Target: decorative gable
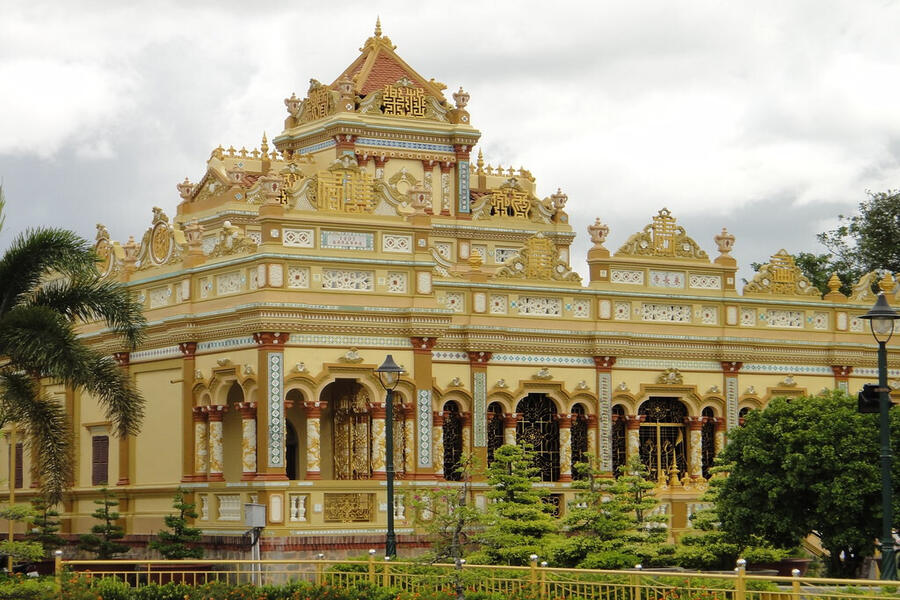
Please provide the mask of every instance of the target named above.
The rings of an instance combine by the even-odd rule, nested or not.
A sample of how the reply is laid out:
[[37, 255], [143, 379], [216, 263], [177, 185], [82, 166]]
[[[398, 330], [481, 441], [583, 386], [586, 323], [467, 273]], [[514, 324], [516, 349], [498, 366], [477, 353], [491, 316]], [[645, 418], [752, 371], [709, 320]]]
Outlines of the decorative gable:
[[696, 259], [708, 261], [708, 256], [693, 239], [688, 236], [683, 227], [677, 225], [676, 220], [667, 208], [663, 208], [653, 218], [653, 222], [645, 227], [642, 231], [632, 235], [620, 249], [616, 252], [615, 256], [638, 256], [642, 257], [651, 256], [667, 258]]
[[820, 296], [819, 290], [813, 286], [796, 265], [793, 258], [786, 250], [782, 249], [771, 257], [771, 261], [760, 268], [751, 282], [746, 285], [743, 290], [743, 294], [799, 295]]

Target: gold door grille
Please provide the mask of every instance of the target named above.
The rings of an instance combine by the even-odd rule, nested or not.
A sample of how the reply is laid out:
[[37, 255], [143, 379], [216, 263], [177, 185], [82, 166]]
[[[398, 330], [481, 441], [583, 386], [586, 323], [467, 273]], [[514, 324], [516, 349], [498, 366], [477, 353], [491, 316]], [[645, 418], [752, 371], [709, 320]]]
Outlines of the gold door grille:
[[676, 398], [653, 398], [644, 403], [638, 413], [646, 416], [645, 421], [641, 424], [640, 435], [640, 454], [643, 464], [648, 468], [650, 479], [664, 484], [673, 473], [679, 478], [686, 472], [687, 458], [684, 419], [687, 410]]
[[487, 420], [488, 439], [487, 450], [488, 465], [493, 462], [494, 454], [495, 450], [504, 444], [504, 433], [503, 410], [501, 404], [494, 402], [488, 407]]
[[540, 470], [541, 481], [558, 481], [560, 472], [559, 457], [559, 430], [555, 405], [545, 394], [530, 394], [519, 403], [516, 411], [522, 415], [517, 424], [517, 433], [516, 440], [518, 445], [528, 445], [534, 451], [536, 465]]
[[587, 474], [574, 468], [578, 463], [582, 463], [586, 460], [585, 456], [588, 449], [588, 423], [584, 407], [578, 404], [573, 407], [571, 430], [571, 456], [573, 477], [577, 479], [581, 479], [585, 478]]
[[704, 478], [709, 479], [711, 474], [710, 470], [713, 465], [715, 457], [715, 424], [713, 411], [709, 408], [705, 408], [701, 414], [708, 419], [703, 424], [701, 432], [702, 449], [702, 474]]
[[345, 493], [333, 494], [325, 493], [324, 498], [324, 504], [323, 517], [325, 522], [367, 522], [372, 520], [373, 510], [373, 494], [365, 493]]
[[612, 410], [611, 437], [612, 463], [613, 473], [616, 478], [620, 473], [620, 467], [624, 466], [626, 462], [626, 442], [625, 411], [621, 405], [615, 405]]
[[334, 478], [341, 480], [349, 480], [370, 479], [372, 474], [371, 459], [371, 416], [368, 411], [366, 393], [356, 385], [353, 392], [340, 394], [335, 404], [333, 416], [334, 435], [333, 452]]
[[445, 480], [456, 481], [461, 480], [461, 475], [458, 471], [462, 455], [462, 420], [457, 402], [449, 401], [444, 406], [443, 419], [443, 435], [444, 455], [443, 472]]

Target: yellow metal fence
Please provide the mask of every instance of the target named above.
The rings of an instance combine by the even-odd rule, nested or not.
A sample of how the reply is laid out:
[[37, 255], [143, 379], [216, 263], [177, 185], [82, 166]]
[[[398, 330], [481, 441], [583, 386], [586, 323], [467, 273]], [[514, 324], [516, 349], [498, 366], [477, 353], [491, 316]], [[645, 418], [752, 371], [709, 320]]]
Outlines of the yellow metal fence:
[[373, 557], [368, 560], [225, 560], [195, 561], [57, 560], [57, 575], [76, 571], [93, 582], [112, 577], [136, 587], [174, 582], [198, 585], [214, 582], [263, 585], [300, 581], [336, 587], [348, 587], [367, 584], [383, 586], [414, 593], [437, 589], [451, 591], [460, 586], [466, 590], [540, 599], [631, 600], [855, 600], [900, 598], [900, 582], [749, 575], [742, 567], [727, 573], [668, 572], [647, 570], [618, 571], [551, 568], [534, 563], [526, 567], [439, 564], [425, 565], [417, 563], [380, 561]]

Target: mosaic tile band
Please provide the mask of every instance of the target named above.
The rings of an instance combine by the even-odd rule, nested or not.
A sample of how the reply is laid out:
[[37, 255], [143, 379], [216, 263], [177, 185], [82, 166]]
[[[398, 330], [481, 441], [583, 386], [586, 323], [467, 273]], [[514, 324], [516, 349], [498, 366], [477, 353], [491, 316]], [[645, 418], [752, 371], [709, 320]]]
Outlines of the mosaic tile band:
[[417, 409], [418, 462], [418, 466], [427, 468], [432, 466], [432, 438], [433, 434], [432, 427], [433, 423], [432, 414], [432, 394], [431, 390], [417, 390], [416, 394], [417, 400], [416, 411]]
[[267, 357], [268, 370], [267, 377], [267, 396], [268, 402], [267, 413], [269, 437], [268, 442], [268, 466], [275, 468], [285, 467], [284, 456], [284, 422], [282, 394], [283, 386], [283, 355], [279, 352], [268, 352]]
[[474, 387], [473, 394], [474, 398], [473, 407], [473, 426], [474, 432], [473, 447], [487, 447], [486, 414], [486, 373], [483, 371], [474, 372]]

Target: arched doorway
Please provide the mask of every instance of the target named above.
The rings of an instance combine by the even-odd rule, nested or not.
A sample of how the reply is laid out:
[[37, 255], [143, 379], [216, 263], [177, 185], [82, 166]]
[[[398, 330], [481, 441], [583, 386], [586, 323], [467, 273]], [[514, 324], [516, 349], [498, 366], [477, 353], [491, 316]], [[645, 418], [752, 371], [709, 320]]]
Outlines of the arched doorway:
[[623, 405], [615, 405], [612, 409], [611, 438], [612, 468], [614, 477], [618, 477], [621, 469], [626, 463], [626, 446], [627, 448], [625, 409]]
[[[329, 426], [322, 429], [330, 430], [331, 439], [333, 479], [350, 480], [370, 479], [372, 475], [372, 420], [367, 390], [354, 380], [340, 379], [326, 386], [321, 396], [328, 402], [326, 415]], [[323, 439], [329, 431], [323, 431]], [[321, 443], [327, 443], [324, 438]]]
[[714, 463], [716, 449], [715, 448], [715, 430], [716, 426], [714, 410], [710, 407], [705, 407], [701, 413], [704, 418], [701, 433], [702, 465], [702, 474], [704, 478], [709, 479], [711, 475], [710, 470]]
[[299, 479], [299, 467], [298, 463], [299, 451], [299, 438], [296, 430], [289, 420], [286, 424], [285, 455], [286, 475], [289, 480], [295, 480]]
[[243, 473], [243, 438], [242, 415], [236, 405], [245, 399], [243, 389], [237, 381], [232, 381], [228, 389], [226, 400], [227, 411], [223, 415], [222, 431], [223, 459], [223, 475], [226, 482], [237, 482], [241, 480]]
[[306, 462], [307, 456], [307, 418], [303, 392], [298, 389], [292, 389], [285, 395], [285, 472], [289, 480], [300, 480], [306, 478], [307, 466]]
[[585, 406], [579, 403], [574, 405], [572, 409], [571, 434], [571, 452], [572, 474], [573, 478], [582, 479], [586, 478], [587, 473], [574, 467], [578, 464], [586, 461], [586, 455], [588, 451], [588, 423]]
[[461, 475], [458, 471], [462, 457], [462, 419], [459, 406], [455, 401], [449, 401], [444, 404], [443, 411], [443, 430], [442, 428], [444, 453], [443, 460], [443, 474], [445, 479], [451, 481], [461, 481]]
[[521, 416], [517, 424], [516, 441], [518, 445], [528, 445], [535, 453], [536, 466], [540, 469], [540, 476], [542, 481], [558, 481], [560, 472], [559, 451], [559, 427], [555, 403], [546, 394], [536, 393], [531, 393], [518, 403], [516, 410]]
[[488, 406], [487, 413], [487, 433], [488, 437], [487, 442], [487, 456], [488, 464], [493, 463], [494, 454], [495, 450], [504, 444], [504, 432], [503, 409], [502, 405], [498, 402], [493, 402]]
[[640, 405], [639, 414], [646, 416], [640, 427], [640, 455], [642, 463], [648, 468], [651, 481], [667, 482], [673, 474], [680, 479], [687, 469], [687, 437], [685, 429], [684, 419], [687, 415], [687, 408], [676, 398], [652, 398]]

